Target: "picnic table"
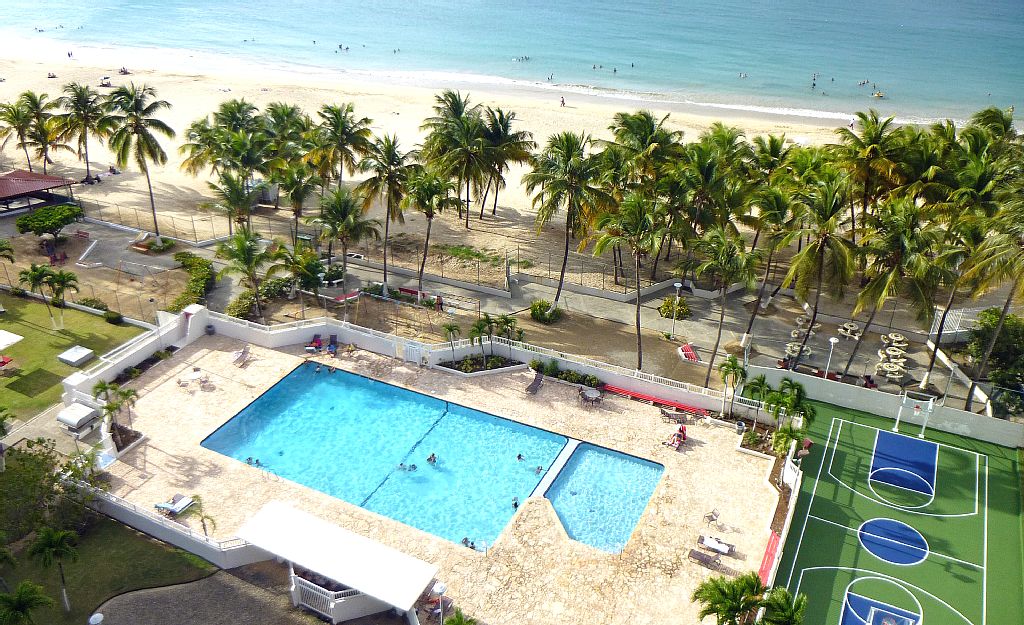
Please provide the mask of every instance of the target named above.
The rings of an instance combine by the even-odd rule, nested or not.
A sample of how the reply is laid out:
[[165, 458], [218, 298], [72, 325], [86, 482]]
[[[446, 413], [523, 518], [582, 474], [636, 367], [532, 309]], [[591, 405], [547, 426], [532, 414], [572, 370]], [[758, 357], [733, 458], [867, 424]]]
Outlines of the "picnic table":
[[580, 390], [580, 399], [586, 404], [593, 405], [602, 399], [600, 391], [594, 388], [586, 388]]

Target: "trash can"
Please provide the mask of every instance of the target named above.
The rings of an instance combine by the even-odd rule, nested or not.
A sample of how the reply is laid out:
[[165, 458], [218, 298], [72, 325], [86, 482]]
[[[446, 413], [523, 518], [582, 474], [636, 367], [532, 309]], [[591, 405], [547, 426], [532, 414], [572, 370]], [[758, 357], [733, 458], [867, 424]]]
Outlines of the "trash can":
[[736, 424], [736, 433], [740, 435], [743, 435], [746, 429], [745, 424], [743, 421], [737, 421]]
[[211, 324], [209, 324], [205, 326], [205, 334], [210, 336], [215, 335], [216, 331], [215, 326]]

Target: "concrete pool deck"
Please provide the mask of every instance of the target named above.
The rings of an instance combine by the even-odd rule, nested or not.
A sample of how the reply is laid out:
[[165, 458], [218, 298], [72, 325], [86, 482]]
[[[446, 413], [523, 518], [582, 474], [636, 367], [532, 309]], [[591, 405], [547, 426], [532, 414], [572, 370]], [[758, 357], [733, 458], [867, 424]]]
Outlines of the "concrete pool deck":
[[[709, 534], [736, 545], [736, 556], [723, 557], [723, 573], [755, 571], [761, 563], [778, 494], [766, 481], [772, 462], [735, 451], [736, 433], [728, 428], [690, 426], [688, 442], [677, 452], [661, 444], [677, 427], [663, 421], [656, 407], [609, 396], [598, 407], [581, 407], [575, 388], [546, 379], [537, 396], [524, 393], [533, 373], [521, 371], [466, 378], [361, 351], [325, 361], [347, 370], [544, 429], [661, 463], [666, 470], [623, 553], [610, 554], [569, 539], [548, 500], [535, 496], [524, 501], [488, 553], [474, 551], [203, 448], [202, 440], [306, 359], [300, 345], [282, 351], [251, 346], [253, 357], [242, 369], [230, 363], [242, 343], [222, 336], [201, 338], [134, 382], [140, 396], [134, 410], [134, 426], [148, 438], [110, 468], [110, 492], [146, 508], [177, 493], [202, 495], [206, 513], [217, 522], [213, 535], [226, 540], [267, 501], [280, 500], [436, 565], [454, 603], [468, 615], [492, 625], [568, 623], [698, 623], [698, 607], [689, 598], [697, 584], [714, 573], [686, 559], [699, 534]], [[210, 376], [210, 385], [178, 386], [198, 366]], [[719, 509], [721, 526], [708, 528], [702, 516], [713, 509]], [[183, 521], [199, 530], [198, 520]]]

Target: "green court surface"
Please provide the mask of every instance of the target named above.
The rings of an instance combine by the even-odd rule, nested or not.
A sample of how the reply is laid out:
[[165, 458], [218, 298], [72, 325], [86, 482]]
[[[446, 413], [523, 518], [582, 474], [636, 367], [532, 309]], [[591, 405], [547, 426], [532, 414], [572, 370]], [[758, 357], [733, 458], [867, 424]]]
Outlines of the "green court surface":
[[797, 506], [775, 582], [808, 596], [806, 625], [999, 625], [1024, 622], [1024, 539], [1022, 535], [1020, 451], [929, 429], [921, 442], [919, 426], [902, 424], [898, 435], [891, 434], [893, 420], [820, 403], [817, 416], [808, 432], [815, 444], [802, 466], [804, 475]]

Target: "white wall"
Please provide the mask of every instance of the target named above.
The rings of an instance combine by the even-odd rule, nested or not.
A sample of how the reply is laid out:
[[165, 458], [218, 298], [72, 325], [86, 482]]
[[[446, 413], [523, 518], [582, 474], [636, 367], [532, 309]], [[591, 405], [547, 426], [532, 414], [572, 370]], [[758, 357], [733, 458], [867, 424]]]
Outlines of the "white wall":
[[336, 622], [340, 622], [392, 610], [392, 606], [386, 603], [365, 594], [359, 594], [352, 597], [347, 597], [336, 602], [332, 614]]

